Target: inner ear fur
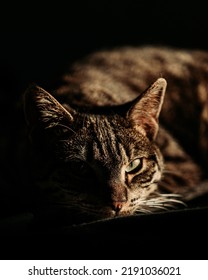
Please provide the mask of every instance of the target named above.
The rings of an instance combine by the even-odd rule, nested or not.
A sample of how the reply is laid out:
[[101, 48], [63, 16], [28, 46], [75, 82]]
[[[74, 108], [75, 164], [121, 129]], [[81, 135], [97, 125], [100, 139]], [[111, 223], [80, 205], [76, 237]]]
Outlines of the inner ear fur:
[[164, 78], [159, 78], [153, 83], [138, 97], [134, 100], [132, 105], [127, 114], [127, 116], [131, 123], [133, 127], [146, 136], [151, 140], [154, 140], [157, 134], [159, 126], [158, 119], [160, 114], [164, 99], [167, 83]]
[[67, 110], [58, 102], [56, 98], [52, 96], [49, 92], [38, 86], [33, 84], [25, 91], [24, 96], [24, 110], [26, 122], [28, 127], [30, 131], [36, 128], [50, 129], [59, 134], [61, 130], [65, 130], [70, 129], [70, 125], [72, 124], [74, 117], [73, 119], [74, 110], [69, 107], [69, 110]]

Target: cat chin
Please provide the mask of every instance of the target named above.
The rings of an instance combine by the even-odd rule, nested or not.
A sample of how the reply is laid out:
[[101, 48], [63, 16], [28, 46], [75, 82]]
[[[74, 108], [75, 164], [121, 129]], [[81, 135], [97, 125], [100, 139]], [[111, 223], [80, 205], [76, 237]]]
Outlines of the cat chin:
[[95, 214], [96, 213], [91, 214], [93, 213], [86, 213], [82, 214], [85, 215], [89, 219], [93, 221], [97, 220], [110, 219], [123, 216], [127, 216], [133, 214], [133, 212], [129, 211], [121, 211], [117, 213], [117, 212], [113, 210], [109, 207], [108, 209], [101, 209], [103, 210], [99, 212], [99, 211]]
[[133, 211], [129, 210], [122, 210], [118, 212], [113, 210], [109, 207], [110, 208], [105, 210], [107, 211], [103, 211], [103, 212], [100, 216], [101, 219], [109, 218], [113, 218], [132, 215], [135, 213]]

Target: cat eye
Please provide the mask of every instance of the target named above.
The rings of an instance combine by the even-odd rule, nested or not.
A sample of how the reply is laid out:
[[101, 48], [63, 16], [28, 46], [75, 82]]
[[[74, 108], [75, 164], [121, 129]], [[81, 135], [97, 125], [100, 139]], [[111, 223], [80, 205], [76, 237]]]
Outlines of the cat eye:
[[139, 171], [142, 167], [142, 159], [136, 158], [138, 159], [133, 160], [126, 168], [126, 170], [125, 168], [126, 173], [135, 173]]

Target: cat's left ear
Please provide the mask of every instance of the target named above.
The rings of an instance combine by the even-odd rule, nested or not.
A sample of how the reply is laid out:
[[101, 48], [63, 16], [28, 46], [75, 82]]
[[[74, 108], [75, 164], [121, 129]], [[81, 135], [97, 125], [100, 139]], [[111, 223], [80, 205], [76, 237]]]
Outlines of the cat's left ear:
[[159, 116], [162, 106], [166, 89], [167, 83], [164, 78], [159, 78], [137, 98], [133, 102], [133, 104], [128, 112], [127, 116], [134, 128], [135, 128], [141, 133], [146, 136], [151, 140], [154, 140], [157, 134], [159, 126], [158, 121]]

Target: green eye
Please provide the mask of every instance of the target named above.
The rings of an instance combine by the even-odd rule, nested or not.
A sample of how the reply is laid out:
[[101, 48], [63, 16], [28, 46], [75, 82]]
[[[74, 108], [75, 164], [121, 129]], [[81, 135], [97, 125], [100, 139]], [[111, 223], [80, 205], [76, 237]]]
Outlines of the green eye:
[[128, 173], [135, 173], [137, 172], [141, 169], [142, 165], [142, 159], [136, 158], [138, 159], [133, 160], [126, 168], [125, 171]]

